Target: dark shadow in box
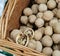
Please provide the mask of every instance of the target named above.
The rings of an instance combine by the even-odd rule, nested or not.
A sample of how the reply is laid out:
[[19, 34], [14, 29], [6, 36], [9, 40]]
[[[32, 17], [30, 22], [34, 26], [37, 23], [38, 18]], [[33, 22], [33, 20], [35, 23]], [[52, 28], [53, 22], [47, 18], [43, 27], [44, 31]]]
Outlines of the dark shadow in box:
[[[3, 13], [4, 15], [1, 16], [5, 16], [2, 18], [5, 19], [5, 23], [6, 23], [6, 20], [8, 18], [8, 23], [7, 23], [7, 26], [6, 29], [3, 30], [6, 30], [6, 37], [9, 37], [9, 32], [12, 31], [13, 29], [16, 29], [20, 27], [20, 24], [19, 24], [19, 18], [21, 16], [22, 13], [22, 11], [26, 7], [27, 7], [30, 1], [30, 0], [8, 0], [7, 4], [6, 5], [4, 10], [5, 12]], [[7, 4], [9, 4], [7, 5]], [[5, 26], [6, 26], [6, 25]]]

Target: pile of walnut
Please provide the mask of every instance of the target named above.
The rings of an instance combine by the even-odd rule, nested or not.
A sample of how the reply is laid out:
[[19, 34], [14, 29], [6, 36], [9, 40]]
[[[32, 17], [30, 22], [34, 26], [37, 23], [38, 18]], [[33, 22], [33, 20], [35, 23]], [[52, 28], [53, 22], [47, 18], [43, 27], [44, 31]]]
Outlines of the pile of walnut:
[[28, 7], [23, 10], [23, 17], [22, 15], [20, 19], [21, 25], [19, 31], [18, 29], [14, 29], [11, 33], [11, 38], [15, 39], [14, 40], [17, 44], [21, 44], [30, 48], [34, 49], [47, 55], [48, 56], [52, 56], [50, 55], [55, 56], [60, 56], [60, 0], [35, 0], [35, 1], [31, 7]]

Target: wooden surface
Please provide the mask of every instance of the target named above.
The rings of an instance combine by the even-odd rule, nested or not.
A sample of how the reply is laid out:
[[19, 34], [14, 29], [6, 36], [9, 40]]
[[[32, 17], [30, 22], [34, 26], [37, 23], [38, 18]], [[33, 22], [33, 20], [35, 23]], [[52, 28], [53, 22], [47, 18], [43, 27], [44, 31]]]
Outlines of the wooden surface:
[[16, 0], [16, 3], [11, 15], [10, 16], [8, 23], [7, 31], [7, 35], [9, 35], [9, 32], [14, 29], [19, 28], [20, 24], [19, 23], [19, 18], [21, 15], [23, 9], [29, 4], [29, 0]]

